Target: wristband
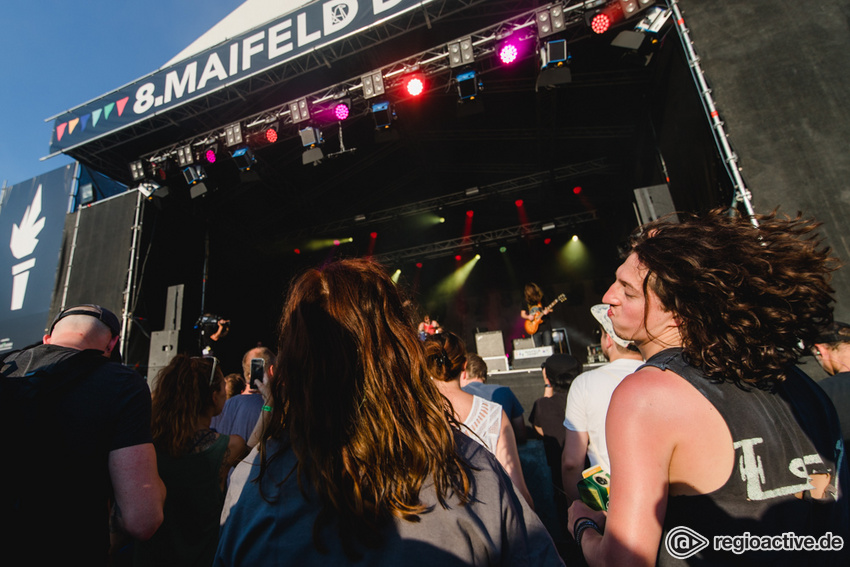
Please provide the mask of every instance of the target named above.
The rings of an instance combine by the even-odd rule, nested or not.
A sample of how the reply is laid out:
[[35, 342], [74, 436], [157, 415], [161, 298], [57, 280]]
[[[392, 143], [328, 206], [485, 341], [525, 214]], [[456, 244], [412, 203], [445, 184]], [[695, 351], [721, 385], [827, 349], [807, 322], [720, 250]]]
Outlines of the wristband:
[[602, 536], [603, 532], [599, 525], [592, 519], [585, 517], [581, 517], [576, 520], [573, 531], [575, 540], [579, 548], [581, 548], [581, 539], [583, 532], [590, 527]]
[[262, 408], [262, 410], [267, 412], [271, 412], [273, 408], [272, 407], [267, 405], [263, 405]]

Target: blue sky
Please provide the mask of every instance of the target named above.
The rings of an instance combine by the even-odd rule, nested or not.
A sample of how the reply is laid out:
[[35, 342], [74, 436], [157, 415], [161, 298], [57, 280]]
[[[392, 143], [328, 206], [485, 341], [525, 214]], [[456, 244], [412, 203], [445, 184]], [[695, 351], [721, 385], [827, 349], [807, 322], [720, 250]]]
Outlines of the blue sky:
[[48, 152], [53, 123], [44, 123], [45, 119], [118, 88], [157, 69], [242, 4], [242, 0], [148, 0], [130, 2], [126, 0], [87, 0], [81, 3], [62, 0], [31, 0], [6, 3], [0, 18], [0, 164], [0, 185], [14, 185], [74, 161], [63, 155], [40, 161]]

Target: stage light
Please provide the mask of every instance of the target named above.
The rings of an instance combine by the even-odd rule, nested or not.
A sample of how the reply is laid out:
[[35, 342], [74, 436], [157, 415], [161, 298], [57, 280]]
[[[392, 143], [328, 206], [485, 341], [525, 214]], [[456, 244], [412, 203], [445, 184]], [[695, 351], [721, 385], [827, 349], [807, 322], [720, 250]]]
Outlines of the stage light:
[[520, 52], [519, 43], [514, 40], [507, 40], [499, 46], [497, 51], [500, 62], [506, 65], [509, 65], [513, 63], [519, 58]]
[[205, 159], [207, 163], [212, 164], [216, 162], [217, 158], [218, 146], [216, 143], [207, 147], [203, 154]]
[[225, 127], [225, 144], [228, 148], [242, 143], [243, 139], [241, 125], [240, 123], [235, 123], [229, 125]]
[[310, 119], [310, 115], [309, 108], [306, 99], [302, 99], [289, 103], [290, 116], [294, 125]]
[[565, 29], [565, 18], [562, 6], [554, 6], [549, 9], [545, 9], [536, 13], [536, 20], [538, 33], [538, 37], [542, 38], [554, 34], [561, 32]]
[[346, 101], [340, 101], [334, 104], [333, 111], [334, 116], [338, 121], [342, 121], [348, 118], [350, 114], [350, 102]]
[[478, 95], [479, 83], [474, 69], [457, 74], [456, 78], [458, 93], [460, 100], [473, 100]]
[[254, 156], [249, 147], [243, 147], [236, 150], [231, 154], [236, 164], [240, 171], [249, 171], [255, 162]]
[[303, 146], [308, 148], [302, 155], [302, 164], [306, 165], [311, 163], [315, 165], [319, 163], [325, 157], [319, 145], [324, 142], [321, 131], [316, 128], [311, 126], [300, 130], [299, 133]]
[[268, 127], [263, 133], [263, 137], [267, 143], [275, 143], [278, 139], [278, 133], [276, 127]]
[[578, 242], [579, 240], [579, 236], [574, 234], [571, 238], [571, 241], [574, 242]]
[[426, 87], [425, 76], [421, 73], [412, 73], [402, 78], [402, 85], [405, 92], [410, 96], [417, 97], [424, 93]]
[[543, 225], [542, 224], [541, 229], [543, 231], [547, 231], [555, 229], [555, 224], [553, 223], [547, 223]]
[[377, 71], [361, 77], [361, 83], [363, 95], [365, 99], [383, 95], [385, 92], [383, 77], [381, 71]]
[[540, 54], [541, 70], [538, 76], [536, 84], [537, 88], [544, 87], [550, 87], [570, 83], [572, 78], [570, 69], [567, 65], [569, 57], [568, 53], [566, 40], [560, 39], [545, 42], [540, 49]]
[[375, 103], [371, 106], [371, 111], [376, 125], [376, 129], [385, 129], [389, 127], [395, 118], [395, 114], [394, 109], [390, 103], [386, 101]]
[[183, 174], [186, 181], [188, 185], [193, 186], [204, 180], [207, 176], [203, 166], [199, 165], [194, 166], [188, 166], [183, 169]]
[[575, 195], [579, 195], [582, 191], [582, 187], [580, 186], [576, 186], [573, 188], [573, 192]]
[[515, 201], [516, 208], [517, 206], [518, 208], [523, 206], [523, 200], [521, 199], [519, 199]]
[[596, 13], [590, 20], [590, 27], [593, 32], [597, 34], [602, 34], [606, 32], [610, 27], [612, 23], [609, 15], [605, 13]]
[[130, 170], [133, 181], [142, 181], [145, 177], [145, 172], [143, 163], [141, 160], [137, 160], [130, 163]]
[[181, 168], [193, 164], [195, 160], [194, 154], [192, 150], [191, 145], [185, 145], [177, 148], [177, 154], [178, 164]]
[[474, 57], [472, 41], [470, 37], [467, 37], [448, 44], [447, 46], [449, 57], [450, 68], [454, 68], [472, 63], [474, 61]]

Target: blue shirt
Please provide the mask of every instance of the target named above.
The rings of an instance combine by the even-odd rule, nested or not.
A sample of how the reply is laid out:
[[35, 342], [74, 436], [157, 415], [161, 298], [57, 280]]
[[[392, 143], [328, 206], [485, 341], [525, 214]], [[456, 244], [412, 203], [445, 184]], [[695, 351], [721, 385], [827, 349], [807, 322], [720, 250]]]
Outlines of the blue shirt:
[[524, 409], [515, 395], [509, 387], [495, 384], [487, 384], [475, 381], [472, 381], [462, 388], [465, 392], [482, 397], [487, 400], [500, 404], [510, 419], [523, 416]]

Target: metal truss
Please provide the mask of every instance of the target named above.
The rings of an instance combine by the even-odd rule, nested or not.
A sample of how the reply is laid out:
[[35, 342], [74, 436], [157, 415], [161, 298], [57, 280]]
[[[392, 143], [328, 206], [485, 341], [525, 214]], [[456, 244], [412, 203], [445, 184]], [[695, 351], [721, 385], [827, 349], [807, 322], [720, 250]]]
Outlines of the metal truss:
[[[436, 5], [424, 5], [422, 13], [409, 13], [403, 22], [394, 21], [371, 27], [344, 40], [310, 53], [297, 60], [287, 63], [264, 75], [247, 80], [236, 88], [210, 95], [201, 110], [194, 108], [182, 110], [188, 114], [182, 116], [169, 111], [169, 124], [201, 114], [221, 105], [236, 101], [243, 93], [261, 91], [322, 67], [328, 67], [341, 58], [367, 49], [440, 18], [470, 7], [480, 7], [484, 0], [468, 0], [460, 7], [448, 8], [451, 3], [447, 0]], [[369, 103], [363, 94], [361, 76], [380, 73], [387, 93], [396, 90], [405, 74], [415, 70], [431, 78], [450, 74], [452, 68], [449, 61], [448, 42], [404, 58], [381, 68], [362, 73], [318, 91], [299, 95], [292, 94], [290, 100], [285, 103], [234, 121], [243, 124], [249, 135], [272, 124], [278, 125], [278, 142], [298, 137], [298, 127], [293, 122], [289, 109], [290, 102], [306, 99], [310, 108], [314, 108], [319, 112], [339, 98], [348, 97], [352, 104], [352, 117], [369, 115]], [[481, 64], [479, 75], [491, 70], [497, 43], [509, 35], [518, 33], [521, 39], [537, 40], [536, 16], [539, 12], [561, 6], [565, 16], [564, 34], [574, 39], [587, 34], [583, 17], [585, 10], [600, 4], [600, 0], [589, 0], [568, 6], [569, 0], [527, 8], [527, 2], [514, 7], [525, 7], [526, 11], [470, 34], [457, 38], [452, 41], [471, 40], [475, 64]], [[199, 148], [214, 141], [225, 139], [225, 132], [222, 126], [140, 156], [154, 164], [177, 157], [177, 148], [188, 145]], [[440, 83], [433, 81], [430, 91], [452, 85], [453, 78], [449, 77], [447, 81]]]
[[457, 206], [480, 201], [496, 196], [507, 195], [540, 186], [548, 182], [557, 182], [585, 175], [600, 173], [614, 169], [603, 157], [592, 160], [568, 165], [479, 187], [474, 187], [458, 192], [417, 202], [334, 221], [304, 230], [289, 236], [294, 240], [301, 240], [313, 236], [341, 231], [356, 226], [369, 226], [430, 212], [446, 207]]
[[521, 238], [527, 238], [541, 233], [545, 230], [561, 230], [573, 227], [579, 224], [597, 220], [597, 212], [593, 210], [559, 217], [551, 221], [540, 221], [444, 241], [423, 245], [374, 256], [376, 260], [384, 264], [391, 264], [418, 259], [434, 259], [496, 243], [516, 241]]

